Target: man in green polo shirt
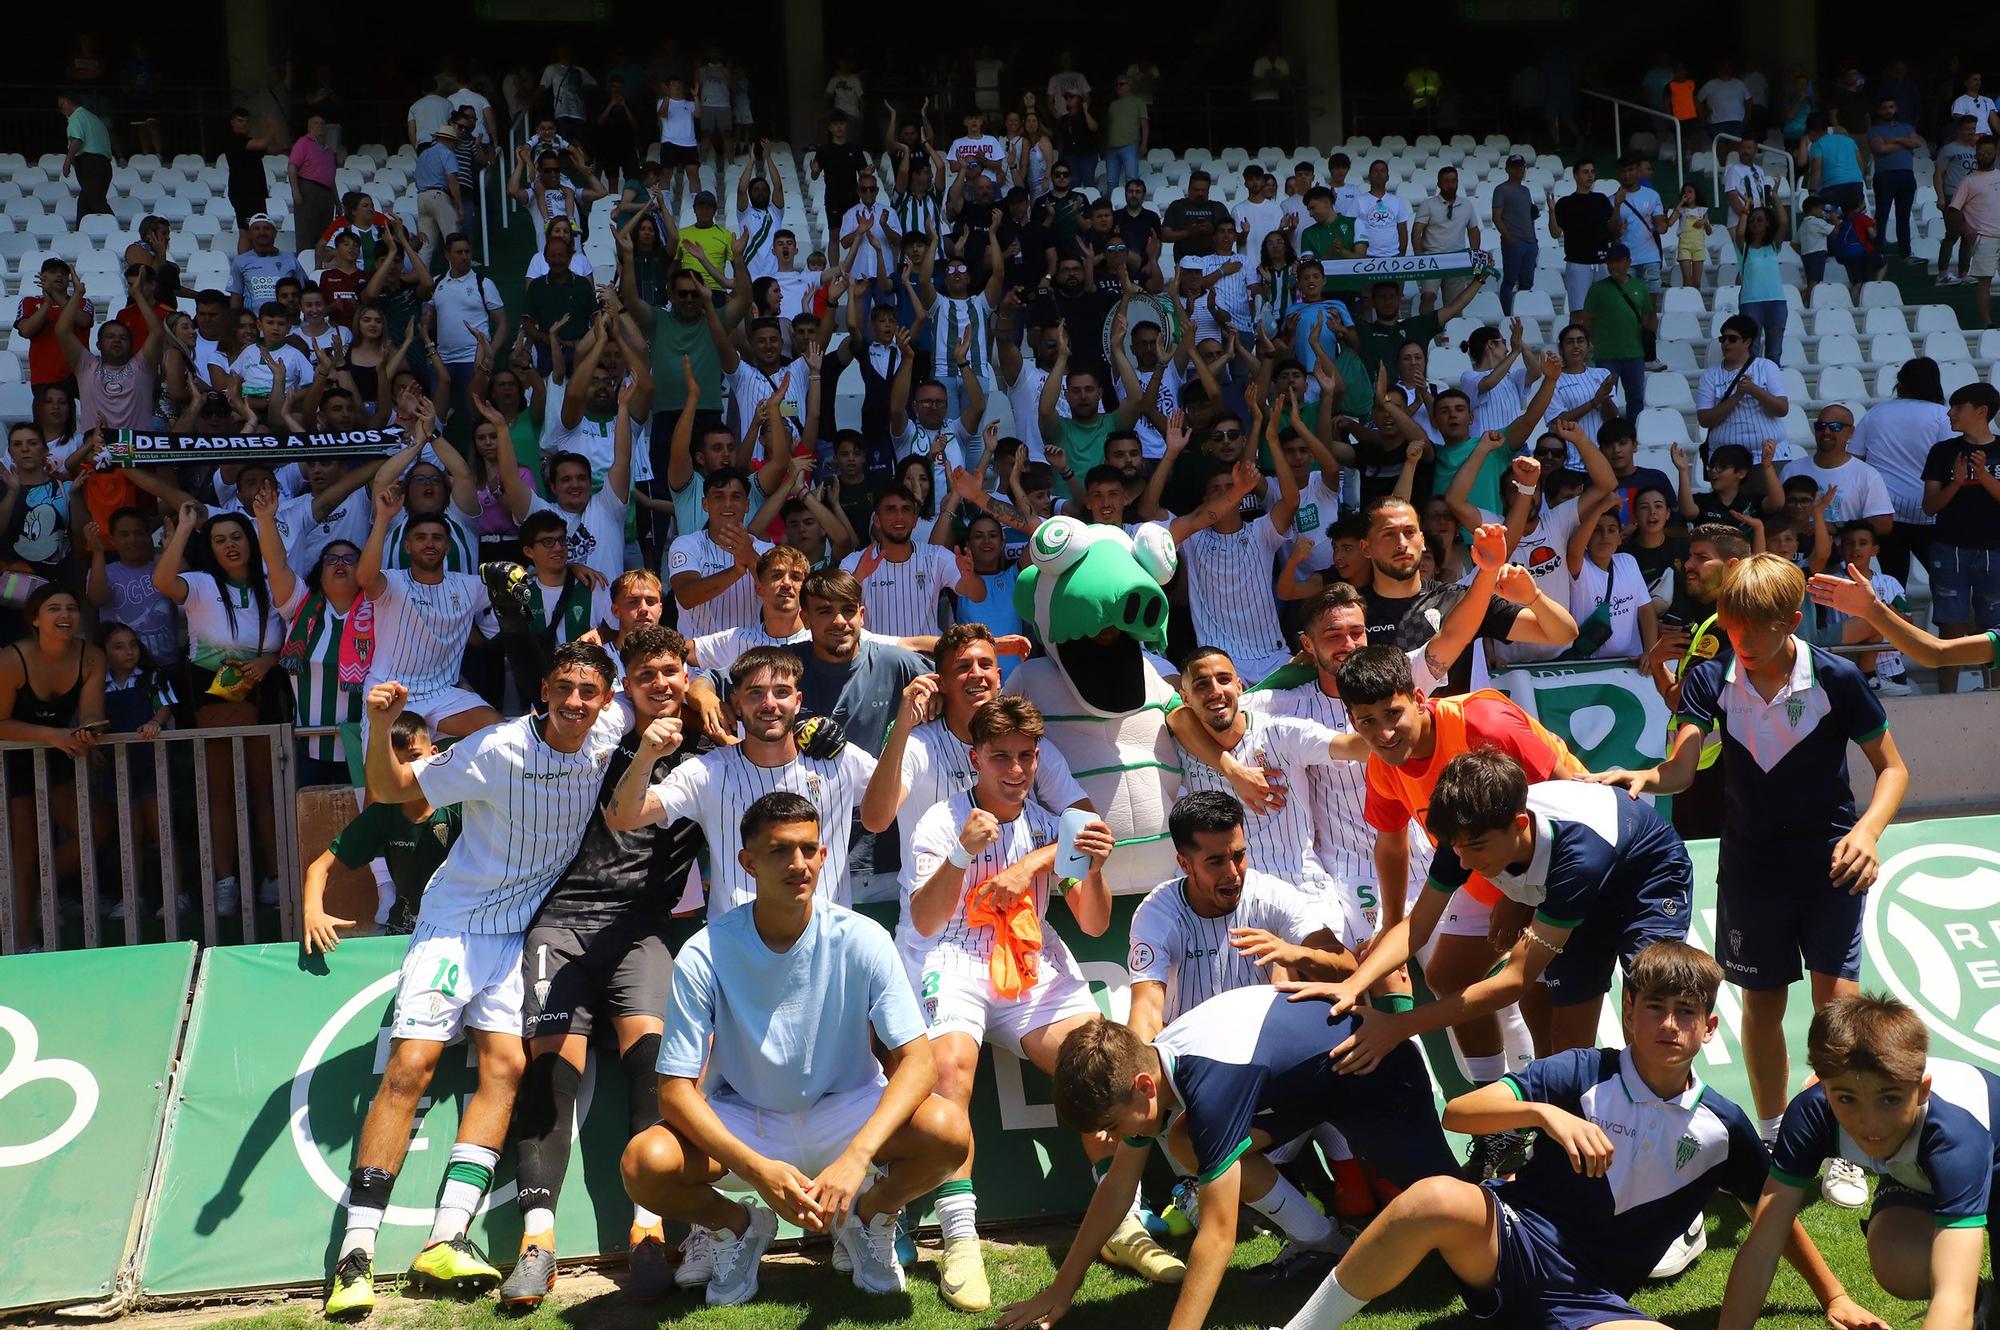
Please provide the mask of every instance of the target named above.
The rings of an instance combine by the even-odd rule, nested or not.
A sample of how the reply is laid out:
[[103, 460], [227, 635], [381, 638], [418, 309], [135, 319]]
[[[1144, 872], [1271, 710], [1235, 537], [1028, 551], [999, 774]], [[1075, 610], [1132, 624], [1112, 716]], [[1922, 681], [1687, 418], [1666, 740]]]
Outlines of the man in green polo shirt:
[[1314, 222], [1299, 235], [1300, 257], [1347, 259], [1366, 256], [1368, 242], [1356, 239], [1355, 219], [1337, 214], [1335, 197], [1332, 191], [1322, 186], [1316, 186], [1307, 192], [1304, 205]]
[[1436, 311], [1398, 320], [1403, 290], [1401, 282], [1380, 280], [1370, 287], [1370, 300], [1374, 315], [1372, 320], [1359, 323], [1356, 330], [1360, 341], [1356, 350], [1372, 379], [1379, 366], [1387, 365], [1392, 381], [1396, 375], [1396, 359], [1403, 346], [1413, 343], [1429, 344], [1439, 337], [1443, 326], [1459, 315], [1484, 288], [1488, 275], [1482, 270], [1452, 300]]
[[1643, 409], [1646, 383], [1645, 324], [1654, 317], [1654, 300], [1645, 280], [1634, 273], [1631, 252], [1623, 243], [1614, 243], [1606, 249], [1606, 275], [1590, 286], [1583, 309], [1586, 324], [1591, 334], [1595, 365], [1610, 370], [1624, 388], [1628, 415], [1634, 417]]
[[78, 182], [76, 225], [80, 228], [82, 218], [93, 213], [111, 214], [108, 196], [112, 173], [111, 148], [108, 132], [101, 118], [67, 93], [57, 96], [57, 107], [65, 119], [66, 149], [61, 175], [66, 179], [74, 172]]
[[[1058, 350], [1042, 389], [1038, 406], [1042, 436], [1050, 453], [1061, 450], [1060, 463], [1053, 454], [1049, 459], [1061, 482], [1080, 505], [1083, 500], [1081, 478], [1104, 461], [1107, 440], [1114, 430], [1130, 430], [1142, 413], [1150, 413], [1157, 428], [1166, 428], [1156, 409], [1160, 378], [1169, 361], [1164, 360], [1140, 393], [1130, 395], [1111, 412], [1104, 409], [1105, 386], [1095, 369], [1083, 365], [1069, 371], [1070, 342], [1066, 324], [1057, 325]], [[1112, 326], [1114, 360], [1124, 362], [1124, 320], [1121, 314]], [[1071, 413], [1064, 417], [1058, 410], [1059, 399], [1066, 399]]]
[[732, 251], [733, 289], [726, 304], [715, 305], [705, 278], [684, 266], [673, 272], [669, 282], [669, 304], [656, 308], [639, 296], [630, 229], [621, 229], [617, 235], [621, 294], [625, 307], [649, 342], [654, 390], [654, 417], [648, 441], [654, 477], [666, 478], [676, 420], [689, 398], [689, 366], [699, 394], [694, 433], [724, 422], [723, 365], [736, 363], [729, 334], [747, 314], [752, 304], [752, 284], [743, 256]]

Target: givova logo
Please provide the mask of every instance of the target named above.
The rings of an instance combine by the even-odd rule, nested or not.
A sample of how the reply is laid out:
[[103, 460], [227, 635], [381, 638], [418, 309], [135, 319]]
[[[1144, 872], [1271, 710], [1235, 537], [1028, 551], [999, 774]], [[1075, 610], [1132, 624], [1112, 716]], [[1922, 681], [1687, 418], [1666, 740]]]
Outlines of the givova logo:
[[[345, 1204], [354, 1143], [389, 1057], [391, 1037], [385, 1000], [394, 997], [400, 975], [394, 970], [355, 993], [325, 1022], [305, 1048], [290, 1086], [289, 1133], [304, 1172], [331, 1204]], [[460, 1040], [446, 1047], [413, 1123], [409, 1151], [397, 1177], [396, 1196], [417, 1204], [393, 1203], [384, 1211], [386, 1224], [427, 1228], [464, 1102], [477, 1086], [477, 1059], [471, 1042]], [[580, 1125], [590, 1113], [596, 1066], [594, 1052], [587, 1060], [578, 1095], [576, 1121]], [[512, 1202], [517, 1190], [513, 1178], [497, 1179], [481, 1205], [482, 1212]]]
[[1878, 883], [1870, 894], [1865, 915], [1864, 944], [1882, 980], [1897, 997], [1919, 1010], [1935, 1034], [1992, 1070], [2000, 1071], [2000, 853], [1972, 845], [1941, 843], [1911, 847], [1883, 863]]

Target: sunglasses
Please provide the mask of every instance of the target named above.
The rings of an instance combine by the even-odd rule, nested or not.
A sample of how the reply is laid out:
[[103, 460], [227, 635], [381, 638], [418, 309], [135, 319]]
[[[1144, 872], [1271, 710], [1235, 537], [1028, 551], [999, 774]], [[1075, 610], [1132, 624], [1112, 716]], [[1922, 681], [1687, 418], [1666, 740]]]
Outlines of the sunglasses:
[[1236, 440], [1245, 437], [1240, 429], [1222, 429], [1214, 432], [1211, 437], [1218, 440]]
[[1733, 333], [1725, 333], [1720, 336], [1719, 341], [1724, 344], [1737, 343], [1747, 340], [1740, 335]]
[[1814, 422], [1812, 427], [1815, 433], [1833, 433], [1842, 432], [1852, 428], [1851, 423], [1835, 421]]

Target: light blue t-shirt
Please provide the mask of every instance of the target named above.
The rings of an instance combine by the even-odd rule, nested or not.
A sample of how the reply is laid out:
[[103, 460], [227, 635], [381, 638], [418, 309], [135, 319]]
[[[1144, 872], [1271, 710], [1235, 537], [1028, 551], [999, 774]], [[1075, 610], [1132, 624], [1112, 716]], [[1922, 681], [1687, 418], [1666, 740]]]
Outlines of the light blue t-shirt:
[[446, 188], [449, 177], [456, 173], [458, 159], [455, 150], [435, 140], [418, 155], [413, 180], [419, 190]]
[[900, 1047], [926, 1034], [926, 1025], [890, 934], [874, 921], [822, 898], [815, 901], [807, 929], [786, 953], [774, 953], [757, 932], [753, 902], [731, 910], [694, 935], [677, 956], [656, 1069], [663, 1075], [696, 1078], [707, 1068], [706, 1093], [727, 1092], [753, 1106], [775, 1112], [803, 1112], [823, 1097], [878, 1083], [881, 1073], [870, 1047], [870, 1026], [888, 1048]]
[[1620, 239], [1628, 247], [1634, 264], [1658, 263], [1662, 261], [1659, 238], [1654, 226], [1664, 207], [1657, 192], [1643, 184], [1620, 204], [1617, 211], [1622, 230]]
[[1861, 182], [1862, 178], [1858, 148], [1854, 140], [1842, 133], [1829, 131], [1815, 140], [1809, 152], [1809, 157], [1822, 161], [1821, 187]]
[[[1906, 147], [1899, 147], [1875, 154], [1876, 170], [1912, 170], [1914, 162], [1912, 150]], [[1915, 128], [1906, 122], [1893, 121], [1873, 125], [1868, 132], [1872, 151], [1876, 140], [1909, 136], [1915, 133]]]
[[79, 155], [91, 155], [110, 156], [111, 150], [108, 132], [102, 120], [90, 110], [79, 105], [71, 113], [66, 122], [66, 137], [79, 140]]
[[1740, 252], [1740, 303], [1747, 303], [1784, 300], [1785, 296], [1780, 276], [1777, 246], [1755, 246]]

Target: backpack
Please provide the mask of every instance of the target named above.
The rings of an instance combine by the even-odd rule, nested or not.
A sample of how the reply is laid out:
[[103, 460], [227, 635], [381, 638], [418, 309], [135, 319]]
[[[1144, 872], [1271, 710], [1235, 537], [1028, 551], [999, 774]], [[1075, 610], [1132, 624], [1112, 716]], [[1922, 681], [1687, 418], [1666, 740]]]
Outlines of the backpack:
[[1857, 209], [1846, 214], [1828, 240], [1827, 251], [1836, 262], [1846, 264], [1863, 260], [1873, 255], [1877, 248], [1873, 238], [1874, 224], [1865, 212]]

